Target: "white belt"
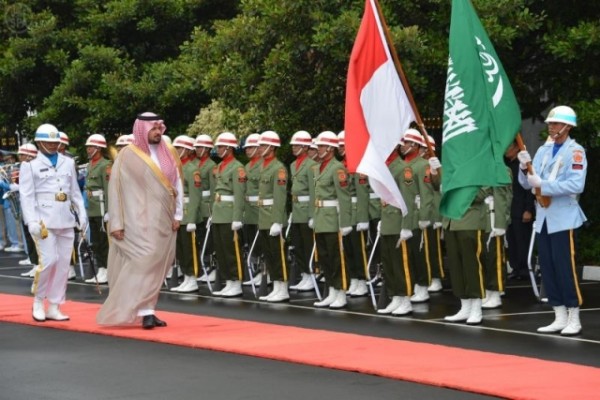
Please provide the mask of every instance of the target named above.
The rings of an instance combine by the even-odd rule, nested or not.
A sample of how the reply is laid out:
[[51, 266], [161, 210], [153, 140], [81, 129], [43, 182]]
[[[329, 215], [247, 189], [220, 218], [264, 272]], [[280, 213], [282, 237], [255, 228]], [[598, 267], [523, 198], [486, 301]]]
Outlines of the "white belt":
[[274, 200], [272, 199], [259, 199], [258, 201], [258, 205], [261, 206], [271, 206], [274, 204]]
[[381, 197], [378, 194], [374, 193], [369, 193], [369, 198], [372, 199], [378, 199]]
[[232, 195], [224, 195], [216, 194], [215, 199], [216, 202], [222, 202], [220, 201], [227, 202], [233, 202], [234, 200], [234, 196]]
[[351, 197], [351, 203], [357, 203], [357, 197]]
[[101, 196], [105, 193], [104, 192], [103, 190], [96, 190], [94, 191], [89, 191], [89, 192], [92, 196], [97, 197]]
[[188, 196], [184, 196], [183, 201], [184, 204], [188, 204], [190, 202], [190, 198]]
[[259, 200], [259, 196], [257, 195], [253, 196], [246, 196], [246, 201], [253, 202], [257, 202]]
[[319, 208], [324, 207], [338, 207], [339, 203], [338, 200], [316, 200], [315, 203], [315, 207]]
[[[54, 193], [39, 193], [37, 194], [36, 195], [36, 200], [39, 201], [53, 201], [62, 202], [56, 199], [56, 194]], [[65, 192], [66, 199], [65, 197], [65, 201], [69, 198], [69, 194], [68, 196]]]
[[207, 191], [202, 191], [202, 197], [210, 197], [211, 193], [210, 190], [205, 190]]
[[299, 196], [294, 196], [295, 203], [296, 202], [309, 202], [310, 200], [310, 196], [306, 195], [303, 195]]

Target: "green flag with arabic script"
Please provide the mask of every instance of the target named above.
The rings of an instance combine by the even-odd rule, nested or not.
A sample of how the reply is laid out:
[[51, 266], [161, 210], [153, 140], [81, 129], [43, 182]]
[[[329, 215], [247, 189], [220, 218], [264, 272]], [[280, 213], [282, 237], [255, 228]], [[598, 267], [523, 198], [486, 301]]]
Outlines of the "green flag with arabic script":
[[470, 1], [466, 0], [453, 0], [449, 42], [449, 56], [444, 108], [442, 148], [442, 198], [440, 208], [441, 214], [452, 219], [460, 219], [472, 203], [479, 187], [509, 185], [511, 181], [503, 160], [504, 152], [520, 130], [521, 120], [520, 110], [515, 96], [502, 65]]

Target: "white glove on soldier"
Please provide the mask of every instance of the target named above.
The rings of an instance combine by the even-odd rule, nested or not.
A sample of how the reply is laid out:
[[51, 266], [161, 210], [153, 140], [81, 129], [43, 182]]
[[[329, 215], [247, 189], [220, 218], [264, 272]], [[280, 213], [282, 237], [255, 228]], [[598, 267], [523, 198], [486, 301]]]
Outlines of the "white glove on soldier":
[[399, 248], [402, 242], [412, 238], [413, 235], [411, 230], [407, 229], [402, 229], [400, 233], [400, 237], [396, 245], [397, 248]]
[[378, 221], [377, 228], [377, 232], [380, 233], [381, 231], [381, 221]]
[[14, 183], [12, 183], [9, 185], [10, 191], [15, 192], [19, 191], [19, 185]]
[[233, 221], [231, 227], [232, 230], [235, 231], [240, 230], [242, 228], [243, 224], [241, 221]]
[[32, 236], [38, 238], [38, 239], [41, 238], [41, 227], [40, 223], [36, 222], [32, 222], [28, 224], [28, 229], [31, 235]]
[[491, 237], [503, 236], [505, 233], [505, 229], [494, 228], [490, 234]]
[[434, 222], [433, 227], [433, 229], [438, 229], [443, 227], [443, 226], [442, 222]]
[[437, 175], [437, 170], [441, 168], [441, 163], [437, 157], [432, 157], [428, 159], [428, 161], [430, 166], [431, 174], [433, 175]]
[[423, 230], [430, 226], [431, 226], [431, 221], [418, 221], [418, 225], [421, 230]]
[[194, 223], [188, 223], [186, 226], [186, 231], [189, 232], [194, 232], [196, 229], [196, 224]]
[[80, 223], [79, 228], [82, 233], [85, 233], [87, 230], [88, 224], [88, 220], [85, 218], [83, 218]]
[[527, 169], [527, 163], [531, 163], [532, 160], [530, 154], [525, 150], [521, 151], [517, 154], [517, 157], [520, 163], [519, 167], [523, 170]]
[[311, 217], [308, 221], [308, 225], [310, 229], [313, 229], [314, 227], [314, 219], [312, 218]]
[[535, 188], [539, 188], [541, 187], [542, 181], [538, 174], [534, 174], [532, 175], [530, 174], [527, 175], [527, 180], [532, 187]]
[[341, 229], [340, 227], [340, 231], [343, 237], [347, 235], [352, 231], [352, 227], [342, 227]]
[[359, 231], [365, 231], [369, 229], [369, 223], [367, 222], [359, 222], [358, 224], [357, 222], [356, 230]]
[[492, 196], [488, 196], [484, 199], [484, 203], [487, 204], [489, 209], [494, 209], [494, 197]]
[[278, 236], [281, 234], [282, 228], [282, 224], [277, 223], [273, 223], [270, 229], [270, 233], [269, 231], [270, 236]]
[[104, 223], [109, 222], [109, 214], [108, 212], [104, 214], [103, 221], [106, 222]]

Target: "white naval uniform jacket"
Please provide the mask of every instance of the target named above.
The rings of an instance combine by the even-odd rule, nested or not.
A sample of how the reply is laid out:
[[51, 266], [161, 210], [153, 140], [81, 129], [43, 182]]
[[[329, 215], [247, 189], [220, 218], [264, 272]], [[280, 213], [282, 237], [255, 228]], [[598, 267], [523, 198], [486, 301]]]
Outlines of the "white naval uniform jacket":
[[[547, 230], [549, 234], [580, 227], [587, 220], [579, 205], [578, 196], [584, 191], [587, 168], [587, 162], [584, 148], [569, 137], [554, 156], [552, 156], [553, 142], [548, 142], [541, 146], [536, 153], [532, 162], [533, 167], [542, 180], [541, 191], [542, 195], [551, 197], [551, 204], [548, 208], [541, 207], [536, 201], [536, 216], [535, 229], [539, 234], [544, 223], [547, 223]], [[519, 183], [526, 189], [531, 189], [525, 174], [521, 170], [518, 177]]]
[[[37, 157], [31, 161], [22, 165], [20, 171], [20, 185], [19, 190], [24, 222], [27, 226], [30, 222], [43, 222], [48, 229], [57, 229], [72, 228], [76, 226], [76, 221], [71, 209], [72, 204], [79, 216], [80, 223], [87, 223], [87, 217], [81, 192], [78, 184], [75, 164], [72, 159], [59, 154], [56, 167], [53, 167], [49, 159], [40, 152]], [[56, 201], [55, 195], [61, 191], [67, 195], [67, 200], [63, 202]]]

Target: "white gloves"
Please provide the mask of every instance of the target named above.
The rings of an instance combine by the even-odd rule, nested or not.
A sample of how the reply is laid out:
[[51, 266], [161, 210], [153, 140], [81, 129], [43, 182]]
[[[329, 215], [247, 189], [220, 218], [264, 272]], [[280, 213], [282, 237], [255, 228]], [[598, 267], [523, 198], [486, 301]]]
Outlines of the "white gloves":
[[41, 227], [40, 223], [36, 222], [32, 222], [28, 224], [28, 229], [31, 235], [32, 236], [38, 238], [38, 239], [41, 238]]
[[532, 175], [530, 174], [527, 175], [527, 180], [532, 187], [535, 188], [540, 188], [542, 183], [542, 181], [539, 175], [535, 174]]
[[431, 226], [431, 221], [418, 221], [418, 225], [421, 230], [423, 230], [430, 226]]
[[15, 192], [19, 191], [19, 185], [14, 183], [12, 183], [9, 185], [10, 191]]
[[242, 228], [243, 224], [241, 221], [233, 221], [231, 227], [232, 230], [235, 231], [240, 230]]
[[401, 243], [411, 238], [412, 238], [413, 235], [411, 230], [407, 229], [402, 229], [400, 233], [400, 237], [396, 245], [396, 248], [400, 247]]
[[494, 228], [491, 232], [490, 235], [492, 237], [503, 236], [505, 233], [505, 229]]
[[340, 233], [344, 236], [348, 235], [352, 230], [352, 227], [343, 227], [341, 228], [340, 229]]
[[365, 231], [369, 229], [369, 222], [359, 222], [358, 224], [357, 222], [356, 230], [359, 231]]
[[433, 227], [433, 229], [438, 229], [443, 227], [443, 223], [441, 222], [434, 222]]
[[270, 236], [278, 236], [281, 234], [282, 230], [282, 224], [278, 223], [273, 223], [270, 229], [270, 233], [269, 231]]
[[314, 219], [312, 218], [311, 217], [308, 221], [308, 225], [310, 229], [313, 229], [314, 227]]
[[377, 228], [377, 232], [380, 233], [381, 231], [381, 221], [378, 221]]
[[532, 160], [530, 154], [525, 150], [521, 151], [517, 154], [517, 157], [520, 163], [519, 167], [523, 170], [527, 169], [527, 163], [531, 163]]
[[491, 196], [487, 196], [484, 200], [484, 203], [487, 204], [489, 209], [492, 210], [494, 209], [494, 197], [490, 195]]
[[104, 214], [103, 221], [106, 222], [104, 223], [109, 222], [109, 214], [108, 212]]
[[428, 161], [430, 166], [431, 174], [433, 175], [437, 175], [437, 170], [441, 168], [441, 163], [437, 157], [432, 157], [428, 159]]
[[194, 232], [196, 229], [196, 224], [194, 223], [188, 223], [186, 226], [186, 231], [189, 232]]

